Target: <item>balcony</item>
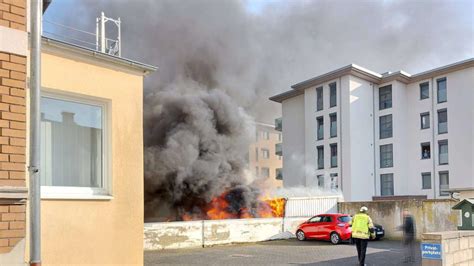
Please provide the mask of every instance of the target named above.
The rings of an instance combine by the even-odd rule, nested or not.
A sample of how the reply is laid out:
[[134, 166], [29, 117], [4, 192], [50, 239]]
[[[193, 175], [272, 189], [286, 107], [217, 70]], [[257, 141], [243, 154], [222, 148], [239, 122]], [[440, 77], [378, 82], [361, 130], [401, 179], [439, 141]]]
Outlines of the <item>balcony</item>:
[[283, 175], [282, 168], [277, 168], [276, 171], [276, 180], [283, 180]]
[[282, 143], [279, 143], [275, 144], [275, 154], [281, 156], [282, 156], [283, 151], [282, 150]]
[[276, 118], [275, 121], [275, 130], [280, 131], [281, 133], [282, 129], [282, 118], [280, 117], [281, 118]]

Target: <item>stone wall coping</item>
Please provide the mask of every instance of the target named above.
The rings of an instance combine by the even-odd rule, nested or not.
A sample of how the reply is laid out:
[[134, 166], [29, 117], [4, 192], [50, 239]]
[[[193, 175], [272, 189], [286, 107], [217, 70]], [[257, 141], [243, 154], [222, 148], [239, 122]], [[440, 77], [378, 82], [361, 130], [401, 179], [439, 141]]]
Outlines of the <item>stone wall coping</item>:
[[463, 230], [461, 231], [449, 231], [439, 232], [423, 233], [422, 235], [422, 239], [425, 240], [444, 240], [457, 238], [464, 237], [474, 236], [474, 231], [470, 230]]

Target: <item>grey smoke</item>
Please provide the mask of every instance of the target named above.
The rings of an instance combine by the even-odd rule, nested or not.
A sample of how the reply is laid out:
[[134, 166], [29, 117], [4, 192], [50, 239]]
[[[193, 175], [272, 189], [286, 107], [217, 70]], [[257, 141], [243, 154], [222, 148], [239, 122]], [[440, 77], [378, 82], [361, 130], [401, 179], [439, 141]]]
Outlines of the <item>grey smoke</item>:
[[255, 194], [245, 183], [242, 172], [247, 147], [248, 135], [245, 130], [246, 113], [258, 120], [269, 123], [280, 114], [280, 105], [269, 102], [268, 97], [288, 89], [291, 84], [350, 63], [355, 63], [375, 71], [382, 72], [403, 69], [411, 74], [474, 56], [474, 2], [468, 0], [446, 1], [405, 0], [397, 1], [271, 1], [260, 14], [249, 13], [245, 7], [246, 1], [232, 0], [82, 0], [53, 1], [46, 15], [46, 19], [91, 31], [95, 29], [95, 17], [103, 10], [110, 17], [121, 17], [123, 24], [123, 56], [159, 66], [160, 70], [145, 80], [145, 143], [147, 211], [164, 202], [188, 210], [207, 201], [230, 185], [244, 189], [246, 196]]
[[212, 198], [220, 196], [225, 191], [239, 189], [245, 200], [240, 201], [240, 207], [249, 208], [256, 198], [256, 194], [247, 185], [242, 177], [246, 164], [245, 158], [250, 140], [249, 136], [252, 129], [251, 121], [242, 108], [238, 107], [226, 94], [218, 90], [213, 90], [205, 92], [195, 88], [196, 92], [185, 94], [179, 94], [173, 91], [157, 92], [150, 102], [152, 106], [159, 107], [147, 113], [145, 121], [148, 126], [145, 137], [147, 141], [145, 152], [145, 198], [147, 213], [147, 217], [156, 217], [163, 214], [157, 213], [165, 207], [175, 210], [178, 217], [186, 213], [201, 218], [205, 218], [206, 205], [210, 202]]

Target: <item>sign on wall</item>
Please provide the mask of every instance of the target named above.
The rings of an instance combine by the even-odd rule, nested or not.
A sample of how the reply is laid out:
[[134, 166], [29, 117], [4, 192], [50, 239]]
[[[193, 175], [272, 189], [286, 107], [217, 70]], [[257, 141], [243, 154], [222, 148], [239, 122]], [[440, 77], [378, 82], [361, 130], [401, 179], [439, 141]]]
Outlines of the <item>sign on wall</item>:
[[441, 260], [442, 258], [442, 245], [440, 244], [426, 243], [422, 243], [421, 246], [421, 254], [423, 259]]

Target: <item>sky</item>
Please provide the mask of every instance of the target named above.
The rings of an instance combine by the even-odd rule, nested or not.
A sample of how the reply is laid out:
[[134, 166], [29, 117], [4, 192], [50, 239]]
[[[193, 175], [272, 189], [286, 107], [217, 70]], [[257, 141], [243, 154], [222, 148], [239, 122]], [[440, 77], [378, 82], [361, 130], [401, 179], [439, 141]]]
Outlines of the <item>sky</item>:
[[[103, 11], [109, 16], [122, 18], [123, 56], [157, 66], [161, 69], [147, 78], [145, 84], [145, 95], [176, 86], [178, 80], [186, 79], [194, 81], [208, 88], [223, 90], [258, 120], [269, 123], [281, 114], [281, 106], [268, 100], [270, 96], [289, 90], [291, 85], [349, 64], [354, 63], [379, 73], [402, 70], [413, 74], [469, 58], [474, 57], [474, 1], [464, 0], [387, 0], [381, 1], [317, 0], [148, 0], [53, 0], [44, 17], [44, 30], [46, 35], [52, 33], [67, 36], [68, 32], [57, 31], [58, 27], [48, 23], [53, 22], [91, 32], [95, 32], [95, 18]], [[94, 36], [83, 34], [72, 37], [91, 43], [95, 42]]]

